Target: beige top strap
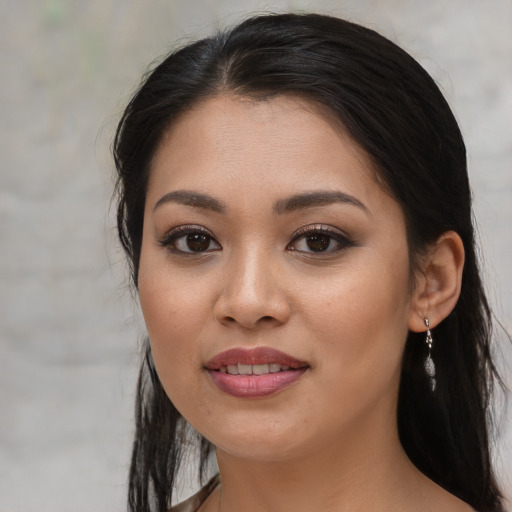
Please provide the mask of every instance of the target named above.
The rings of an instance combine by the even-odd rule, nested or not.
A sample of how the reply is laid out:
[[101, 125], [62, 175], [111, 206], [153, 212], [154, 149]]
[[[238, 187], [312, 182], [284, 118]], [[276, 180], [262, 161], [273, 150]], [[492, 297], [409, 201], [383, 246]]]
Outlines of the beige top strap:
[[199, 491], [195, 494], [183, 502], [171, 508], [169, 512], [196, 512], [205, 501], [208, 497], [213, 491], [220, 483], [220, 476], [217, 474]]

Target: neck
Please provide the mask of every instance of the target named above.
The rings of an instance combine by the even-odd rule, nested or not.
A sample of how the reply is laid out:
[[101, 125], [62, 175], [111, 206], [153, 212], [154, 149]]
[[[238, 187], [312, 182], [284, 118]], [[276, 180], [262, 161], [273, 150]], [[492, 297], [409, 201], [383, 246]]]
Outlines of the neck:
[[366, 436], [359, 425], [356, 433], [341, 436], [343, 440], [320, 450], [313, 447], [309, 451], [285, 460], [264, 461], [241, 459], [220, 450], [217, 454], [222, 481], [219, 510], [223, 512], [242, 510], [249, 512], [261, 512], [271, 510], [275, 512], [298, 512], [316, 510], [339, 512], [365, 510], [406, 510], [403, 504], [417, 492], [426, 479], [411, 463], [402, 449], [396, 430], [382, 429], [376, 437], [375, 425], [367, 425], [370, 436]]

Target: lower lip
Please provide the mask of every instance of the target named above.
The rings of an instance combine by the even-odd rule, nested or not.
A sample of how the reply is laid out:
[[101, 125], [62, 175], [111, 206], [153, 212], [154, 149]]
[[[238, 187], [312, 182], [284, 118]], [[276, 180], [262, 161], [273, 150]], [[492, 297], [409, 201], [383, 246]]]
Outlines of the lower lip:
[[236, 397], [249, 398], [258, 398], [268, 396], [274, 394], [287, 388], [302, 377], [308, 368], [301, 368], [301, 369], [264, 374], [265, 375], [232, 375], [218, 371], [209, 370], [209, 373], [213, 381], [221, 391]]

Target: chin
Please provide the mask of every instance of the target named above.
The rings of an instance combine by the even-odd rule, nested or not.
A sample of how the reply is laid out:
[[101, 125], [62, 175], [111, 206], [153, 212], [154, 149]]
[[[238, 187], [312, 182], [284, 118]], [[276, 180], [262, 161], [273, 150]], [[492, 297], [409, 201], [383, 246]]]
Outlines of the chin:
[[232, 457], [249, 461], [266, 463], [273, 462], [282, 462], [297, 457], [298, 454], [304, 452], [304, 446], [300, 443], [291, 443], [284, 438], [277, 437], [271, 441], [264, 434], [259, 437], [252, 437], [251, 440], [241, 439], [236, 440], [232, 439], [224, 443], [216, 445], [217, 453], [220, 457], [224, 453]]
[[[295, 458], [301, 453], [314, 449], [320, 439], [315, 444], [315, 433], [297, 427], [297, 423], [293, 423], [276, 419], [269, 421], [257, 421], [246, 418], [242, 425], [235, 421], [217, 422], [217, 429], [203, 429], [202, 434], [216, 447], [217, 451], [236, 458], [258, 462], [278, 462]], [[224, 428], [221, 432], [218, 428], [219, 424]], [[226, 423], [230, 424], [230, 428], [226, 428]]]

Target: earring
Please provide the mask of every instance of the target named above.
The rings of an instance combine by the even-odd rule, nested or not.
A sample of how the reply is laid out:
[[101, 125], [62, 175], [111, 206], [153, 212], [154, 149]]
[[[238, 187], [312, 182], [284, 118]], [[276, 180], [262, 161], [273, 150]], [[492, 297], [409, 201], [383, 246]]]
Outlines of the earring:
[[436, 388], [436, 379], [435, 377], [436, 373], [435, 368], [435, 364], [432, 358], [431, 353], [432, 346], [433, 342], [432, 335], [429, 326], [429, 322], [428, 318], [425, 318], [424, 321], [427, 328], [426, 339], [426, 343], [428, 347], [428, 355], [425, 361], [424, 365], [425, 371], [429, 379], [432, 392], [434, 392]]

